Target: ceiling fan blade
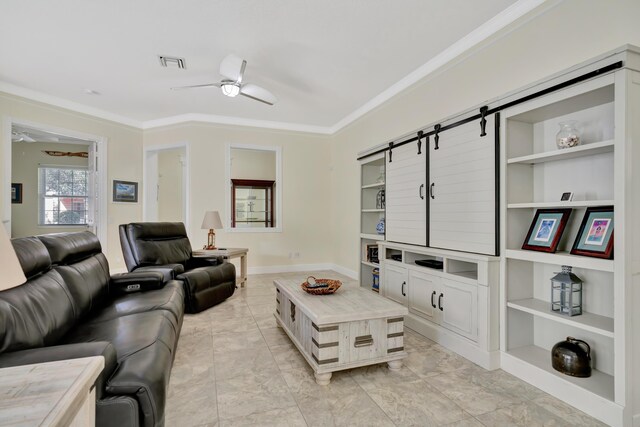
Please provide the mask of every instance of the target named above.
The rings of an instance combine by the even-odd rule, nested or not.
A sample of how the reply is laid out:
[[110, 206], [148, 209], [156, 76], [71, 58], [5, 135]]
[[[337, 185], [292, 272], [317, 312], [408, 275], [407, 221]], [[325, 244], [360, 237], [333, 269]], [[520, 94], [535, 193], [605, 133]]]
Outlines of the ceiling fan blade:
[[203, 84], [197, 85], [193, 85], [177, 87], [172, 87], [171, 90], [180, 90], [193, 88], [206, 87], [220, 87], [220, 82], [216, 82], [216, 83]]
[[240, 78], [245, 66], [246, 66], [246, 61], [239, 57], [233, 54], [230, 54], [223, 59], [220, 65], [220, 69], [219, 71], [221, 75], [235, 82]]
[[273, 105], [277, 102], [277, 98], [273, 94], [267, 90], [259, 86], [252, 84], [246, 84], [241, 87], [240, 95], [262, 102], [269, 105]]

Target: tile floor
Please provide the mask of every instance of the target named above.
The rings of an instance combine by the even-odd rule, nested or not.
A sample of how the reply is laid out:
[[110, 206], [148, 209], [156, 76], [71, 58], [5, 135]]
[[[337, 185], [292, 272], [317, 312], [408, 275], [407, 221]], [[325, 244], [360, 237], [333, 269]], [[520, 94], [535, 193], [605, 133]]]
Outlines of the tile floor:
[[[166, 412], [167, 426], [452, 426], [595, 426], [603, 424], [501, 370], [487, 371], [409, 329], [405, 329], [405, 348], [409, 354], [401, 370], [391, 373], [385, 364], [334, 373], [330, 386], [316, 386], [311, 369], [284, 333], [277, 326], [272, 314], [275, 292], [272, 283], [276, 277], [298, 277], [302, 282], [307, 275], [298, 273], [250, 275], [248, 284], [223, 303], [199, 314], [185, 317], [169, 388]], [[350, 280], [332, 272], [314, 272], [315, 277], [333, 277]]]

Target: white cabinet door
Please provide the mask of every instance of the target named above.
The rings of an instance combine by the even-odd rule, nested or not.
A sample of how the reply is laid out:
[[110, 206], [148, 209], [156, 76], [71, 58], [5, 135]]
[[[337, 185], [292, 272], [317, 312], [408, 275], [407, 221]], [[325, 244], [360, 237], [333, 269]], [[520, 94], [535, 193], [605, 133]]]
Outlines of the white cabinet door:
[[387, 154], [386, 173], [386, 217], [385, 222], [386, 240], [395, 242], [427, 246], [426, 205], [426, 154], [428, 147], [423, 143], [421, 154], [418, 154], [417, 143], [410, 143], [391, 150], [391, 163]]
[[409, 294], [408, 303], [410, 312], [434, 322], [437, 322], [436, 315], [436, 306], [438, 294], [438, 290], [440, 286], [440, 277], [430, 274], [411, 270], [409, 273]]
[[385, 262], [384, 273], [384, 280], [382, 286], [384, 286], [384, 291], [383, 295], [390, 299], [395, 301], [403, 305], [407, 306], [407, 287], [408, 273], [407, 269], [401, 266], [394, 265], [390, 262]]
[[487, 117], [486, 136], [480, 138], [480, 125], [476, 121], [445, 131], [440, 136], [439, 147], [436, 151], [433, 143], [429, 145], [430, 153], [430, 186], [429, 190], [430, 206], [429, 245], [433, 247], [492, 255], [496, 255], [496, 194], [495, 141], [494, 115]]
[[478, 305], [477, 286], [455, 281], [444, 277], [441, 282], [440, 293], [438, 294], [437, 305], [441, 312], [440, 325], [470, 339], [476, 341], [478, 337], [478, 332], [477, 317]]

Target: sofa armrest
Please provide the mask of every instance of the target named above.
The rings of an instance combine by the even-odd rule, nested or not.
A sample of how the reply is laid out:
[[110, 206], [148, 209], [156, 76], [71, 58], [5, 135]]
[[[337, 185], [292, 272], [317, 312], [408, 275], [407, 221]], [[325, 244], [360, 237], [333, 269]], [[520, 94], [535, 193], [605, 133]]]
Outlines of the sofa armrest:
[[98, 377], [96, 381], [96, 394], [99, 399], [104, 392], [107, 379], [115, 372], [117, 365], [117, 356], [115, 348], [110, 342], [102, 341], [80, 343], [36, 348], [0, 354], [0, 368], [26, 365], [96, 356], [104, 356], [105, 366], [102, 372]]
[[204, 267], [208, 267], [220, 265], [224, 263], [224, 258], [221, 256], [216, 256], [214, 257], [191, 257], [186, 263], [187, 271], [197, 268]]
[[135, 272], [116, 274], [111, 276], [110, 289], [114, 293], [118, 294], [153, 290], [162, 288], [164, 286], [166, 276], [163, 272], [150, 270], [144, 271], [140, 271], [136, 270]]
[[162, 272], [165, 276], [165, 281], [171, 280], [175, 279], [178, 275], [183, 273], [186, 270], [182, 264], [167, 264], [165, 265], [152, 265], [142, 266], [134, 269], [133, 272], [137, 272], [156, 271]]

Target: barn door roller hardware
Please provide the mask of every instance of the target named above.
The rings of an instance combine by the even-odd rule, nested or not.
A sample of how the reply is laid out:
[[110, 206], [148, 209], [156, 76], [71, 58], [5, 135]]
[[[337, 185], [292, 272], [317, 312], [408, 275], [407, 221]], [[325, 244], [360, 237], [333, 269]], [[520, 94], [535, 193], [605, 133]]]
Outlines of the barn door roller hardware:
[[[427, 132], [423, 132], [422, 137], [427, 136], [427, 142], [430, 135], [435, 135], [435, 149], [439, 148], [438, 144], [439, 140], [438, 132], [448, 130], [473, 121], [480, 119], [481, 129], [481, 136], [486, 136], [486, 116], [490, 115], [511, 107], [554, 92], [612, 71], [622, 68], [624, 64], [621, 60], [611, 64], [541, 90], [490, 109], [486, 105], [480, 109], [480, 113], [460, 120], [442, 127], [440, 124], [436, 125], [432, 131]], [[422, 139], [415, 136], [395, 144], [389, 142], [389, 147], [385, 147], [361, 156], [357, 159], [360, 160], [389, 150], [393, 147], [397, 147]]]
[[435, 144], [434, 149], [437, 150], [439, 149], [439, 133], [441, 129], [441, 124], [436, 124], [434, 127], [434, 138]]
[[389, 152], [389, 163], [393, 162], [392, 161], [392, 156], [393, 142], [391, 142], [390, 141], [388, 150]]
[[488, 111], [488, 106], [484, 106], [480, 108], [480, 113], [481, 117], [480, 122], [481, 132], [480, 137], [482, 137], [486, 136], [486, 124], [487, 120], [486, 119], [486, 115]]
[[419, 131], [417, 134], [418, 138], [417, 142], [418, 150], [417, 154], [420, 155], [421, 153], [421, 146], [422, 142], [421, 140], [423, 136], [424, 132], [423, 131]]

